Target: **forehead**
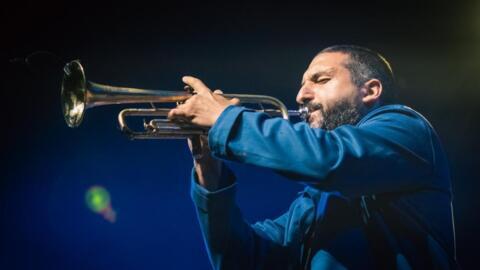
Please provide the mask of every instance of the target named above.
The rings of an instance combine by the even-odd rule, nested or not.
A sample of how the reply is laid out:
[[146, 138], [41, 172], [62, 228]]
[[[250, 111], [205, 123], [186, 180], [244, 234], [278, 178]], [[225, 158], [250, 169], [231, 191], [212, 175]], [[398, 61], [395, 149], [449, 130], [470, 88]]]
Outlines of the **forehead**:
[[338, 71], [347, 70], [345, 64], [348, 60], [348, 55], [344, 53], [338, 52], [329, 52], [325, 53], [321, 53], [314, 57], [303, 76], [307, 76], [314, 73], [328, 71]]

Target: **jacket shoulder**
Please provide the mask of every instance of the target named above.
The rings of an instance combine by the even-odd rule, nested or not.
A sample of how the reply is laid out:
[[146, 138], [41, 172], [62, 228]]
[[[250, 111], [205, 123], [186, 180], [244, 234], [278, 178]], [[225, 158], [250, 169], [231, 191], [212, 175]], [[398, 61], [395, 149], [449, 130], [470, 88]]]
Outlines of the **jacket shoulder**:
[[433, 130], [433, 127], [427, 119], [421, 114], [415, 110], [405, 105], [399, 104], [393, 104], [381, 106], [367, 113], [359, 122], [356, 126], [360, 126], [372, 120], [379, 119], [386, 119], [404, 121], [409, 121], [407, 120], [415, 121], [425, 126], [429, 129]]

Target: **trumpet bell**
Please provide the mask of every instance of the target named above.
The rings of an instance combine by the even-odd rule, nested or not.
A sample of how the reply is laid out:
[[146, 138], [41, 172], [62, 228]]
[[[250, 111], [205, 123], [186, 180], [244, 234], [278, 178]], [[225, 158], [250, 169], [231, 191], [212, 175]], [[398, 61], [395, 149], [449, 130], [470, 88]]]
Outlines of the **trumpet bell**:
[[84, 71], [82, 66], [78, 60], [74, 60], [65, 65], [63, 71], [64, 73], [61, 88], [62, 111], [66, 122], [69, 127], [76, 127], [80, 125], [83, 119], [86, 105], [86, 91], [87, 83]]

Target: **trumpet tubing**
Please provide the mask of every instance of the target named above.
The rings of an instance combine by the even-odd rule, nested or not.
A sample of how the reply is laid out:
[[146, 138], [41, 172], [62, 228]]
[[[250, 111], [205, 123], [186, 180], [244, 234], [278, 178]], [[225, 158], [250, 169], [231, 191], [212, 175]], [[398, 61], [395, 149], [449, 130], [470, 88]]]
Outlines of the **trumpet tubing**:
[[[78, 127], [82, 121], [86, 110], [95, 107], [116, 104], [132, 104], [151, 103], [153, 108], [149, 109], [137, 108], [123, 109], [118, 115], [118, 121], [121, 131], [132, 139], [156, 139], [187, 138], [195, 135], [208, 134], [208, 129], [185, 123], [170, 122], [166, 117], [170, 109], [166, 108], [155, 108], [152, 104], [182, 102], [193, 96], [190, 90], [178, 91], [154, 90], [123, 87], [118, 87], [96, 83], [86, 80], [84, 69], [79, 60], [75, 60], [65, 64], [61, 90], [62, 109], [66, 123], [70, 128]], [[290, 116], [297, 116], [304, 117], [307, 112], [305, 107], [297, 111], [289, 111], [281, 101], [274, 97], [262, 95], [234, 94], [222, 94], [228, 98], [238, 98], [241, 104], [258, 104], [262, 109], [264, 104], [276, 108], [256, 110], [265, 112], [273, 116], [280, 116], [288, 121]], [[148, 122], [144, 122], [143, 131], [135, 131], [127, 125], [126, 118], [131, 116], [142, 117], [156, 117]]]

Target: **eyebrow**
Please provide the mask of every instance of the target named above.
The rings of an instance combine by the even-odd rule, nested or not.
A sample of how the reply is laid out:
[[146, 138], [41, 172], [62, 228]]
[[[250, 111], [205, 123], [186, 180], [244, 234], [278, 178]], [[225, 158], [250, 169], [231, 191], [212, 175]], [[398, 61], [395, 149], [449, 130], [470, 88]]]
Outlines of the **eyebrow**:
[[[335, 68], [329, 68], [327, 69], [318, 71], [313, 73], [314, 74], [309, 75], [307, 79], [313, 81], [319, 78], [319, 77], [327, 75], [327, 76], [331, 76], [336, 70]], [[305, 82], [305, 79], [302, 78], [302, 80], [301, 85], [303, 86]]]

